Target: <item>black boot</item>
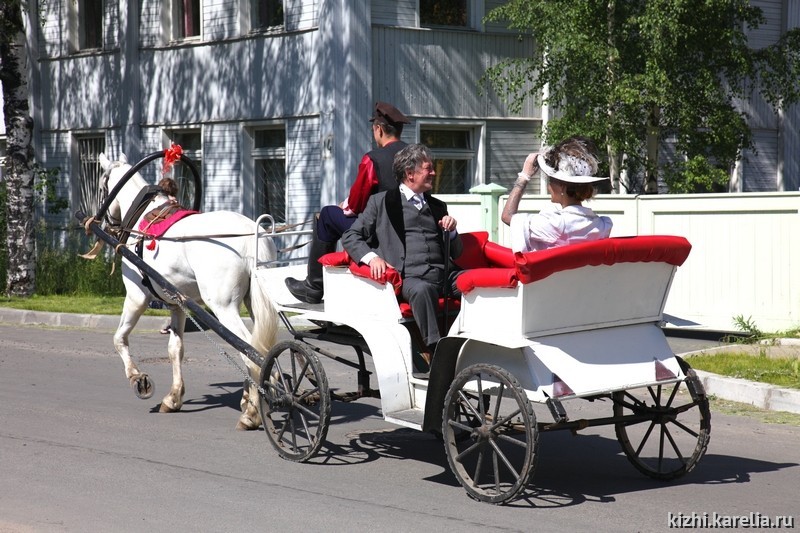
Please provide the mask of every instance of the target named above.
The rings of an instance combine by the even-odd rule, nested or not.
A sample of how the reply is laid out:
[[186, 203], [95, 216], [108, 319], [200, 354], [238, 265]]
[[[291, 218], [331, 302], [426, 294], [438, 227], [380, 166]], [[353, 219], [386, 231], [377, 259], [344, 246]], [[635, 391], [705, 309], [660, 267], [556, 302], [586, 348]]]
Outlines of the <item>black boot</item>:
[[285, 280], [286, 285], [292, 295], [299, 300], [306, 303], [314, 304], [321, 303], [323, 296], [323, 280], [322, 265], [318, 262], [319, 258], [328, 253], [335, 251], [336, 247], [336, 243], [322, 241], [318, 238], [317, 231], [317, 224], [315, 223], [312, 235], [311, 247], [309, 253], [307, 272], [307, 278], [304, 280], [299, 280], [290, 277]]

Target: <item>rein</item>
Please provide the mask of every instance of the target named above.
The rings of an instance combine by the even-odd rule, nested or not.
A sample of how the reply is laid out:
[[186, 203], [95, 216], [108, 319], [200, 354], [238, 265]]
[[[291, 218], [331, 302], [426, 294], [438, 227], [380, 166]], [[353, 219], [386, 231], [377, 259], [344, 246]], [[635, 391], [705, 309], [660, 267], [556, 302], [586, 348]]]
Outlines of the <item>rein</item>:
[[[155, 237], [135, 229], [129, 227], [125, 230], [128, 234], [143, 237], [148, 237], [153, 239], [177, 242], [219, 238], [228, 238], [253, 236], [253, 233], [237, 233], [215, 234], [189, 235], [178, 237], [171, 237], [163, 236]], [[307, 224], [311, 220], [298, 223], [276, 226], [273, 234], [278, 234]], [[308, 243], [304, 243], [302, 246]]]

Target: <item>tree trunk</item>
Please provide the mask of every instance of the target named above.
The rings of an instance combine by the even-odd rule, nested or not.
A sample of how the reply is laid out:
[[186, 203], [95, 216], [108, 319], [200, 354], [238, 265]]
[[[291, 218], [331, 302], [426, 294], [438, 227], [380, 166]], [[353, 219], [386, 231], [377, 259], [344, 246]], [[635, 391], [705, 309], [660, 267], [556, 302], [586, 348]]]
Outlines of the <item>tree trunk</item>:
[[646, 143], [647, 155], [645, 186], [644, 190], [645, 194], [658, 194], [657, 170], [659, 167], [658, 154], [660, 114], [660, 109], [654, 106], [648, 118]]
[[609, 175], [611, 182], [611, 187], [612, 193], [618, 194], [622, 194], [627, 191], [625, 184], [621, 183], [620, 176], [621, 175], [620, 168], [620, 158], [618, 153], [609, 145], [607, 145], [607, 154], [609, 166]]
[[[608, 53], [606, 69], [607, 69], [607, 78], [606, 82], [609, 89], [606, 94], [613, 94], [612, 89], [616, 82], [617, 54], [616, 45], [614, 37], [615, 33], [615, 11], [616, 9], [615, 0], [610, 0], [607, 4], [607, 41]], [[608, 120], [607, 139], [607, 152], [609, 164], [609, 177], [611, 181], [611, 189], [613, 193], [621, 194], [620, 179], [619, 153], [611, 146], [610, 141], [613, 137], [611, 127], [615, 122], [614, 101], [608, 100], [606, 113]]]
[[35, 289], [35, 252], [33, 170], [34, 161], [32, 144], [33, 124], [29, 109], [29, 89], [27, 81], [28, 61], [25, 33], [22, 18], [22, 9], [17, 1], [4, 1], [0, 7], [0, 75], [2, 81], [7, 144], [7, 152], [3, 176], [7, 187], [7, 203], [6, 207], [8, 264], [5, 294], [17, 296], [31, 296]]

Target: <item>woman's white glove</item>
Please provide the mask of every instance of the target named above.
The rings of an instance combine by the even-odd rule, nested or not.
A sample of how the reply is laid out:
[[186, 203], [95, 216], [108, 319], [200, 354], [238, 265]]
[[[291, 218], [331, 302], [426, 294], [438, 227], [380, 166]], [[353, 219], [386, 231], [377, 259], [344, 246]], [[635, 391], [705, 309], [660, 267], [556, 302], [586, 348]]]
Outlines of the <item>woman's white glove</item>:
[[518, 173], [518, 177], [514, 184], [516, 186], [524, 188], [528, 183], [532, 177], [538, 170], [538, 163], [537, 161], [538, 153], [530, 153], [527, 157], [524, 163], [522, 171]]

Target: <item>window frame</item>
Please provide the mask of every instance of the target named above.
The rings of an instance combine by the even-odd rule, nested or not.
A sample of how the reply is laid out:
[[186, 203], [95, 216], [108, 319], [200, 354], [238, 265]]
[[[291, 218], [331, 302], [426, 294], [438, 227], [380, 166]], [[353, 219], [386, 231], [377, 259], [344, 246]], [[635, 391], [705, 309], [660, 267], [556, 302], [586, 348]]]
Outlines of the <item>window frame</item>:
[[[457, 193], [437, 193], [441, 194], [467, 194], [471, 188], [486, 182], [485, 171], [485, 160], [487, 125], [484, 121], [445, 120], [425, 119], [418, 119], [415, 124], [416, 129], [415, 136], [424, 145], [423, 130], [436, 130], [469, 131], [472, 149], [447, 149], [428, 147], [433, 154], [434, 159], [469, 160], [468, 180], [465, 191]], [[470, 153], [472, 157], [467, 157]]]
[[[99, 207], [100, 189], [100, 178], [104, 172], [99, 161], [99, 154], [107, 152], [108, 140], [105, 131], [82, 131], [72, 134], [73, 156], [73, 168], [78, 170], [72, 175], [77, 175], [77, 179], [72, 181], [73, 207], [85, 213], [95, 213]], [[86, 184], [87, 177], [85, 171], [82, 149], [84, 141], [102, 141], [102, 147], [98, 147], [91, 162], [95, 165], [92, 178], [96, 183]]]
[[[74, 0], [67, 2], [68, 46], [71, 53], [75, 53], [88, 52], [102, 50], [105, 48], [105, 12], [107, 4], [107, 0]], [[94, 3], [99, 2], [100, 6], [100, 14], [97, 28], [98, 42], [96, 46], [87, 44], [88, 37], [87, 32], [87, 18], [90, 11], [94, 13], [94, 9], [90, 10], [86, 4], [91, 1]]]
[[[196, 126], [174, 127], [162, 129], [162, 144], [164, 149], [169, 148], [173, 143], [180, 145], [180, 140], [179, 136], [190, 134], [199, 136], [200, 144], [200, 148], [191, 148], [181, 145], [183, 155], [185, 155], [194, 162], [197, 168], [202, 189], [205, 190], [204, 170], [203, 159], [203, 129], [201, 125]], [[193, 187], [194, 185], [192, 171], [187, 165], [180, 163], [180, 167], [185, 170], [186, 174], [175, 177], [175, 166], [171, 172], [171, 177], [177, 181], [179, 191], [178, 200], [180, 204], [187, 208], [191, 208], [193, 204], [193, 199], [189, 192], [184, 185], [185, 180], [191, 178]], [[205, 200], [201, 198], [201, 205]]]
[[261, 34], [282, 33], [286, 31], [286, 0], [275, 0], [281, 2], [282, 12], [282, 20], [280, 24], [272, 26], [257, 26], [255, 23], [254, 4], [259, 0], [239, 0], [240, 14], [240, 25], [242, 34]]
[[485, 13], [485, 0], [465, 0], [466, 6], [467, 24], [462, 26], [422, 23], [421, 0], [417, 0], [416, 5], [416, 10], [417, 26], [421, 28], [440, 30], [465, 31], [485, 31], [483, 20]]
[[[171, 42], [199, 41], [203, 39], [204, 13], [204, 5], [203, 0], [172, 0], [168, 5], [169, 11], [167, 15], [168, 23], [167, 33]], [[184, 35], [184, 27], [182, 23], [183, 5], [183, 1], [197, 2], [198, 31], [196, 35]]]
[[[246, 128], [247, 134], [247, 165], [252, 177], [252, 194], [248, 194], [255, 217], [265, 213], [266, 202], [265, 197], [265, 184], [261, 183], [257, 162], [261, 160], [283, 160], [283, 212], [281, 217], [271, 213], [276, 222], [285, 223], [289, 217], [289, 211], [287, 157], [288, 152], [286, 139], [287, 131], [286, 124], [282, 121], [272, 121], [250, 125]], [[283, 147], [256, 147], [256, 136], [257, 132], [266, 130], [279, 130], [283, 132], [284, 142]]]

